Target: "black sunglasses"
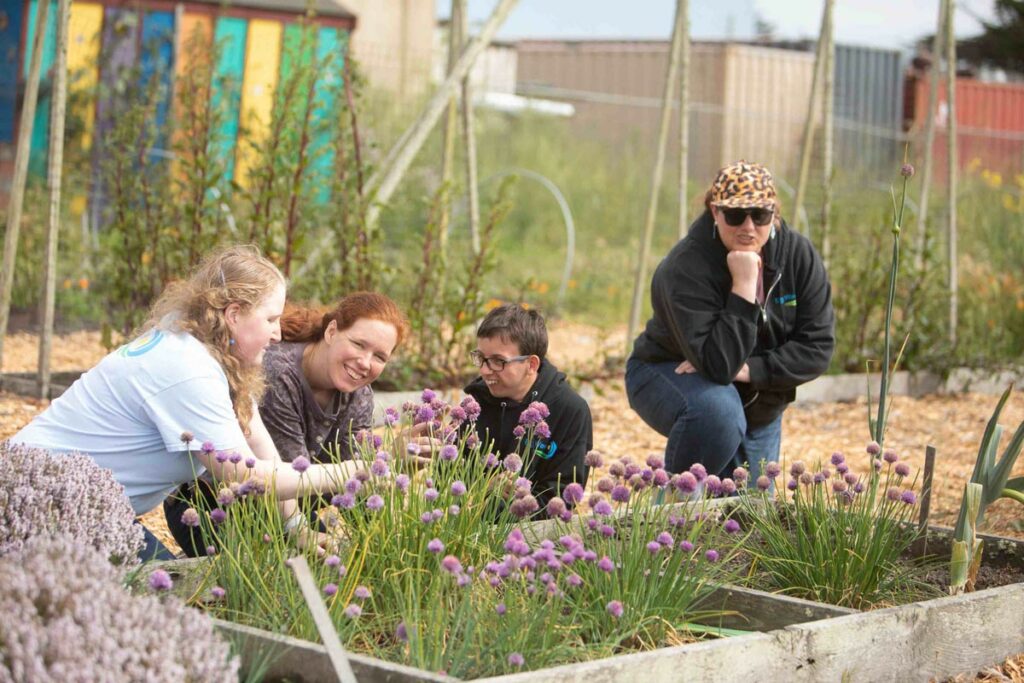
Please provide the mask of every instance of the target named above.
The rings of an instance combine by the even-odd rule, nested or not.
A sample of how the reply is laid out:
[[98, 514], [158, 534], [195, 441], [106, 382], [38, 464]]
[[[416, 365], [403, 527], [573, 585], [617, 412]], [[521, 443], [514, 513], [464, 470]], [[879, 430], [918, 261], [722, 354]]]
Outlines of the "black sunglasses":
[[762, 208], [722, 208], [720, 210], [729, 226], [736, 227], [741, 226], [745, 221], [749, 215], [756, 226], [764, 226], [770, 223], [773, 217], [773, 210]]

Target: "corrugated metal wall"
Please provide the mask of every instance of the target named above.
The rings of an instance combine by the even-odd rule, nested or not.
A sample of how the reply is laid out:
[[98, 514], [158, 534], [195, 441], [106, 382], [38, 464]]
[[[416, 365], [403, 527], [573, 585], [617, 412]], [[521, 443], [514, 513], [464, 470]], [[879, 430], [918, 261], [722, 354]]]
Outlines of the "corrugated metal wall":
[[868, 171], [885, 168], [893, 168], [902, 158], [903, 143], [902, 128], [903, 115], [902, 107], [903, 60], [900, 51], [842, 45], [836, 45], [834, 91], [835, 142], [835, 157], [843, 161], [845, 171], [858, 170]]

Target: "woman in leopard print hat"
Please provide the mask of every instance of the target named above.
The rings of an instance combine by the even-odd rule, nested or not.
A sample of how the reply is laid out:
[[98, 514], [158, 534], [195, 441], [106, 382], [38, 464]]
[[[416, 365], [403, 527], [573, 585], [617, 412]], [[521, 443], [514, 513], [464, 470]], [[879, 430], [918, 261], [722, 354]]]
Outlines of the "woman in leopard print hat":
[[666, 467], [678, 473], [699, 462], [709, 474], [731, 476], [734, 467], [749, 466], [752, 482], [766, 463], [779, 460], [782, 412], [795, 397], [795, 388], [826, 371], [834, 349], [834, 320], [830, 284], [820, 257], [808, 239], [790, 229], [783, 220], [772, 174], [761, 164], [740, 161], [720, 169], [705, 197], [705, 210], [663, 260], [653, 276], [651, 290], [653, 315], [636, 341], [626, 370], [626, 388], [631, 407], [654, 429], [667, 438]]

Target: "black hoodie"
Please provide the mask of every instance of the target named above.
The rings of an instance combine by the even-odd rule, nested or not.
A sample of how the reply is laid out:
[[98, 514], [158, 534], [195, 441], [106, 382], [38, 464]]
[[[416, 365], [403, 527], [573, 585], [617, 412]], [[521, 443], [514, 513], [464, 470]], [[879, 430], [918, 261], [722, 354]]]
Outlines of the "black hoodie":
[[784, 221], [762, 250], [765, 300], [763, 307], [731, 293], [732, 279], [727, 263], [727, 250], [718, 237], [710, 211], [706, 211], [690, 227], [688, 235], [674, 246], [655, 271], [651, 285], [653, 316], [634, 344], [633, 357], [648, 362], [689, 360], [705, 378], [723, 385], [731, 383], [745, 362], [749, 366], [751, 383], [734, 383], [744, 403], [748, 426], [762, 426], [777, 417], [794, 398], [796, 387], [826, 372], [834, 349], [834, 315], [831, 300], [831, 288], [822, 261], [808, 239], [790, 230]]
[[512, 452], [520, 452], [518, 441], [512, 432], [519, 423], [520, 414], [534, 401], [544, 402], [551, 413], [546, 420], [550, 428], [551, 439], [536, 437], [532, 450], [539, 455], [526, 457], [528, 467], [525, 474], [532, 482], [532, 492], [543, 510], [552, 497], [561, 493], [563, 487], [574, 481], [585, 487], [589, 471], [584, 462], [585, 454], [593, 448], [592, 419], [588, 404], [567, 384], [565, 374], [559, 371], [548, 360], [542, 360], [537, 378], [522, 402], [493, 396], [480, 376], [465, 387], [465, 393], [474, 397], [481, 405], [481, 412], [476, 422], [476, 431], [483, 444], [495, 440], [493, 451], [502, 456]]

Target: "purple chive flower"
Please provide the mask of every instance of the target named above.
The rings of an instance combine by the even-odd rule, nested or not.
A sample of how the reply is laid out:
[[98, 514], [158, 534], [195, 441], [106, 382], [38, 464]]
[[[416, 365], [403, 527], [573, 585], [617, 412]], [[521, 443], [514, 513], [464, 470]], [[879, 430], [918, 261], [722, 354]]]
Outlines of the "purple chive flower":
[[787, 483], [787, 489], [790, 491], [795, 491], [798, 487], [798, 483], [796, 479], [790, 479]]
[[522, 466], [522, 460], [516, 453], [510, 453], [504, 458], [503, 465], [507, 472], [508, 471], [514, 473], [518, 472]]
[[200, 517], [198, 512], [193, 508], [189, 506], [182, 514], [180, 520], [182, 524], [191, 527], [198, 527], [200, 524]]
[[226, 590], [222, 587], [218, 586], [213, 586], [211, 589], [211, 594], [214, 598], [219, 600], [224, 598], [226, 594]]
[[201, 445], [201, 451], [207, 454], [211, 453], [215, 451], [215, 446], [212, 441], [206, 440]]
[[748, 473], [746, 469], [742, 467], [736, 467], [733, 472], [732, 478], [737, 485], [746, 481], [748, 477]]
[[886, 496], [889, 501], [895, 502], [901, 500], [902, 492], [898, 487], [890, 487], [886, 492]]
[[332, 568], [339, 566], [341, 562], [340, 558], [336, 555], [333, 554], [326, 557], [324, 561], [325, 565]]
[[250, 469], [254, 468], [256, 464], [256, 458], [252, 456], [245, 457], [245, 466]]
[[857, 481], [853, 488], [854, 493], [859, 494], [863, 492], [865, 487], [863, 482]]
[[674, 486], [681, 494], [691, 494], [695, 492], [699, 484], [699, 480], [695, 474], [691, 471], [680, 473], [677, 477], [674, 477]]
[[597, 563], [597, 567], [604, 572], [609, 573], [614, 570], [614, 564], [612, 560], [606, 555], [600, 558]]
[[858, 480], [857, 474], [851, 472], [847, 472], [843, 474], [843, 479], [848, 485], [852, 486], [856, 484]]
[[211, 510], [209, 514], [211, 520], [214, 524], [218, 525], [222, 523], [226, 520], [226, 511], [220, 508], [216, 508]]
[[504, 616], [507, 611], [507, 606], [503, 603], [498, 603], [495, 609], [497, 616]]
[[617, 619], [621, 617], [624, 611], [623, 605], [620, 601], [616, 600], [609, 601], [606, 606], [606, 610], [612, 617]]
[[485, 458], [485, 466], [488, 468], [492, 468], [496, 467], [499, 463], [498, 457], [492, 452], [489, 452]]
[[441, 566], [443, 570], [451, 574], [462, 574], [462, 566], [460, 561], [454, 555], [446, 555], [441, 562]]
[[613, 479], [609, 477], [604, 477], [597, 481], [596, 488], [600, 493], [610, 493], [613, 489], [615, 487], [615, 483]]
[[329, 597], [333, 596], [337, 593], [338, 589], [337, 584], [333, 583], [327, 583], [322, 589], [325, 595]]
[[387, 407], [384, 412], [383, 421], [386, 426], [392, 426], [398, 423], [400, 419], [399, 412], [393, 407]]
[[916, 494], [911, 490], [906, 490], [901, 494], [900, 498], [902, 502], [908, 505], [914, 505], [916, 502]]
[[693, 543], [688, 540], [683, 539], [678, 545], [679, 549], [684, 552], [688, 553], [693, 551], [694, 547]]
[[226, 508], [235, 502], [235, 495], [230, 488], [223, 488], [219, 491], [216, 499], [219, 505]]
[[370, 478], [370, 474], [366, 470], [360, 469], [355, 472], [353, 476], [357, 480], [365, 484]]
[[721, 490], [722, 494], [728, 496], [734, 494], [737, 490], [737, 484], [733, 479], [727, 478], [722, 480], [721, 485]]
[[538, 411], [532, 407], [529, 407], [520, 414], [518, 421], [519, 425], [530, 426], [540, 423], [543, 419]]
[[434, 508], [431, 512], [432, 517], [434, 521], [440, 520], [444, 515], [444, 511], [438, 508]]
[[439, 492], [435, 488], [431, 487], [426, 489], [424, 493], [424, 497], [427, 502], [434, 502], [439, 496]]
[[719, 553], [714, 549], [710, 549], [705, 552], [705, 557], [708, 562], [713, 563], [718, 561], [719, 557]]
[[148, 580], [148, 584], [151, 589], [155, 591], [163, 591], [170, 590], [173, 585], [170, 575], [165, 570], [157, 569], [151, 573]]
[[358, 479], [354, 478], [350, 478], [345, 482], [344, 487], [347, 492], [354, 494], [358, 492], [362, 487], [362, 482]]
[[479, 404], [472, 396], [467, 396], [461, 401], [460, 405], [466, 412], [468, 420], [474, 421], [479, 417], [481, 409]]
[[299, 456], [291, 463], [292, 469], [300, 474], [304, 473], [309, 468], [311, 464], [308, 458], [304, 456]]
[[633, 462], [626, 462], [624, 468], [624, 478], [628, 479], [632, 479], [633, 477], [641, 472], [641, 468]]
[[223, 451], [217, 451], [214, 456], [214, 457], [217, 462], [222, 464], [227, 462], [228, 458], [228, 454]]
[[775, 479], [780, 475], [782, 470], [781, 466], [778, 462], [772, 461], [767, 463], [766, 463], [764, 471], [766, 476], [767, 476], [771, 479]]
[[217, 549], [214, 545], [210, 545], [205, 548], [205, 554], [208, 556], [212, 556], [217, 554]]
[[689, 473], [690, 473], [696, 478], [698, 483], [702, 482], [707, 478], [708, 474], [706, 468], [700, 463], [693, 463], [689, 469]]
[[438, 554], [444, 550], [444, 544], [439, 538], [435, 538], [428, 542], [427, 547], [428, 551], [434, 554]]
[[406, 474], [403, 473], [398, 475], [395, 480], [395, 484], [398, 489], [402, 494], [406, 493], [410, 485], [411, 481], [410, 477]]
[[382, 459], [376, 459], [371, 465], [370, 470], [373, 475], [377, 477], [386, 477], [390, 472], [387, 462]]
[[765, 475], [760, 475], [756, 481], [756, 485], [759, 491], [767, 491], [771, 486], [771, 479]]
[[867, 445], [866, 450], [867, 453], [872, 456], [878, 456], [881, 452], [881, 447], [877, 442], [873, 441]]
[[653, 470], [664, 468], [664, 458], [659, 454], [655, 453], [651, 453], [646, 457], [645, 463]]
[[648, 551], [652, 554], [657, 554], [662, 548], [661, 544], [656, 541], [649, 541], [646, 546]]
[[652, 482], [654, 486], [663, 489], [668, 485], [670, 477], [666, 470], [662, 469], [655, 470]]
[[815, 484], [819, 484], [823, 483], [827, 480], [828, 476], [825, 471], [819, 471], [813, 475], [813, 481]]
[[508, 655], [507, 660], [510, 665], [516, 667], [521, 667], [525, 664], [525, 660], [522, 654], [518, 652], [513, 652]]
[[518, 425], [514, 427], [512, 432], [514, 437], [518, 439], [523, 437], [526, 433], [526, 429], [522, 425]]
[[832, 488], [834, 493], [840, 494], [846, 492], [848, 489], [848, 483], [844, 480], [837, 480], [832, 483]]
[[886, 463], [891, 464], [896, 463], [899, 459], [899, 458], [896, 452], [892, 450], [886, 450], [883, 454], [883, 459]]
[[724, 523], [723, 528], [726, 533], [733, 534], [740, 532], [740, 525], [738, 521], [734, 519], [729, 519]]
[[233, 464], [238, 465], [242, 460], [242, 455], [236, 451], [232, 451], [229, 455], [229, 461]]
[[409, 455], [416, 456], [420, 454], [421, 448], [419, 444], [415, 443], [410, 443], [406, 445], [406, 450]]
[[354, 593], [354, 597], [360, 600], [366, 600], [370, 598], [372, 594], [369, 588], [365, 586], [360, 585], [355, 589]]
[[872, 461], [873, 467], [876, 472], [880, 472], [882, 468], [882, 461], [877, 459]]
[[429, 388], [424, 388], [421, 394], [421, 402], [425, 404], [429, 404], [438, 398], [436, 392]]
[[[350, 493], [346, 493], [340, 496], [336, 496], [337, 500], [336, 506], [341, 509], [351, 510], [355, 507], [356, 501], [354, 494]], [[332, 498], [332, 504], [334, 504], [334, 498]]]
[[611, 493], [612, 500], [621, 503], [628, 503], [630, 496], [630, 491], [628, 487], [620, 484], [614, 487]]
[[609, 516], [613, 513], [613, 509], [611, 505], [608, 501], [602, 499], [597, 504], [592, 507], [594, 514], [601, 516]]
[[799, 477], [800, 483], [806, 486], [813, 484], [815, 480], [815, 475], [808, 471], [804, 471]]
[[426, 511], [421, 514], [420, 518], [421, 522], [425, 524], [431, 524], [434, 520], [432, 513], [430, 511]]
[[608, 470], [609, 474], [614, 477], [623, 477], [625, 473], [625, 466], [620, 462], [617, 461], [610, 464]]
[[794, 478], [799, 478], [806, 470], [806, 466], [804, 462], [799, 460], [793, 462], [790, 466], [790, 475]]
[[399, 622], [396, 628], [395, 635], [396, 639], [402, 642], [408, 642], [408, 631], [404, 621]]
[[344, 612], [344, 616], [350, 619], [355, 619], [362, 615], [362, 610], [361, 606], [355, 603], [351, 603], [345, 608]]
[[909, 476], [910, 472], [910, 466], [904, 462], [900, 462], [895, 465], [894, 470], [896, 475], [902, 477]]
[[849, 471], [849, 465], [844, 462], [836, 465], [836, 470], [838, 474], [843, 475], [847, 474]]
[[509, 508], [512, 514], [519, 519], [523, 519], [531, 515], [539, 509], [539, 504], [534, 496], [528, 494], [513, 501]]
[[547, 514], [552, 518], [559, 517], [567, 509], [565, 501], [559, 497], [553, 497], [548, 503], [546, 507]]
[[547, 439], [551, 439], [551, 434], [550, 427], [546, 421], [542, 421], [538, 423], [535, 429], [536, 433], [543, 438]]
[[841, 465], [845, 463], [845, 456], [840, 452], [835, 452], [830, 456], [830, 461], [835, 467]]
[[194, 440], [194, 434], [188, 430], [182, 432], [179, 438], [183, 443], [187, 444]]
[[662, 531], [664, 532], [659, 533], [656, 539], [659, 544], [666, 546], [670, 546], [674, 545], [674, 540], [671, 534], [666, 531]]
[[613, 537], [615, 534], [615, 529], [611, 526], [606, 524], [601, 526], [599, 530], [602, 536], [609, 538]]
[[562, 492], [562, 497], [567, 505], [574, 506], [583, 500], [584, 494], [584, 489], [579, 483], [573, 482], [565, 487]]
[[585, 456], [584, 462], [588, 467], [599, 468], [603, 466], [603, 459], [601, 453], [596, 450], [590, 450]]
[[374, 494], [369, 497], [366, 501], [366, 506], [369, 510], [374, 511], [380, 510], [384, 505], [384, 501], [382, 497], [378, 494]]
[[428, 405], [421, 405], [416, 411], [414, 418], [414, 424], [421, 424], [433, 421], [435, 414], [433, 409]]
[[461, 481], [457, 480], [451, 484], [450, 491], [452, 495], [457, 497], [465, 494], [467, 490], [466, 484]]
[[458, 455], [458, 450], [456, 446], [449, 444], [442, 447], [439, 454], [440, 460], [449, 461], [454, 461]]
[[572, 573], [566, 580], [567, 584], [573, 587], [578, 587], [582, 585], [583, 581], [582, 577], [575, 573]]
[[448, 514], [451, 516], [457, 516], [460, 514], [461, 510], [460, 506], [456, 504], [449, 505]]

